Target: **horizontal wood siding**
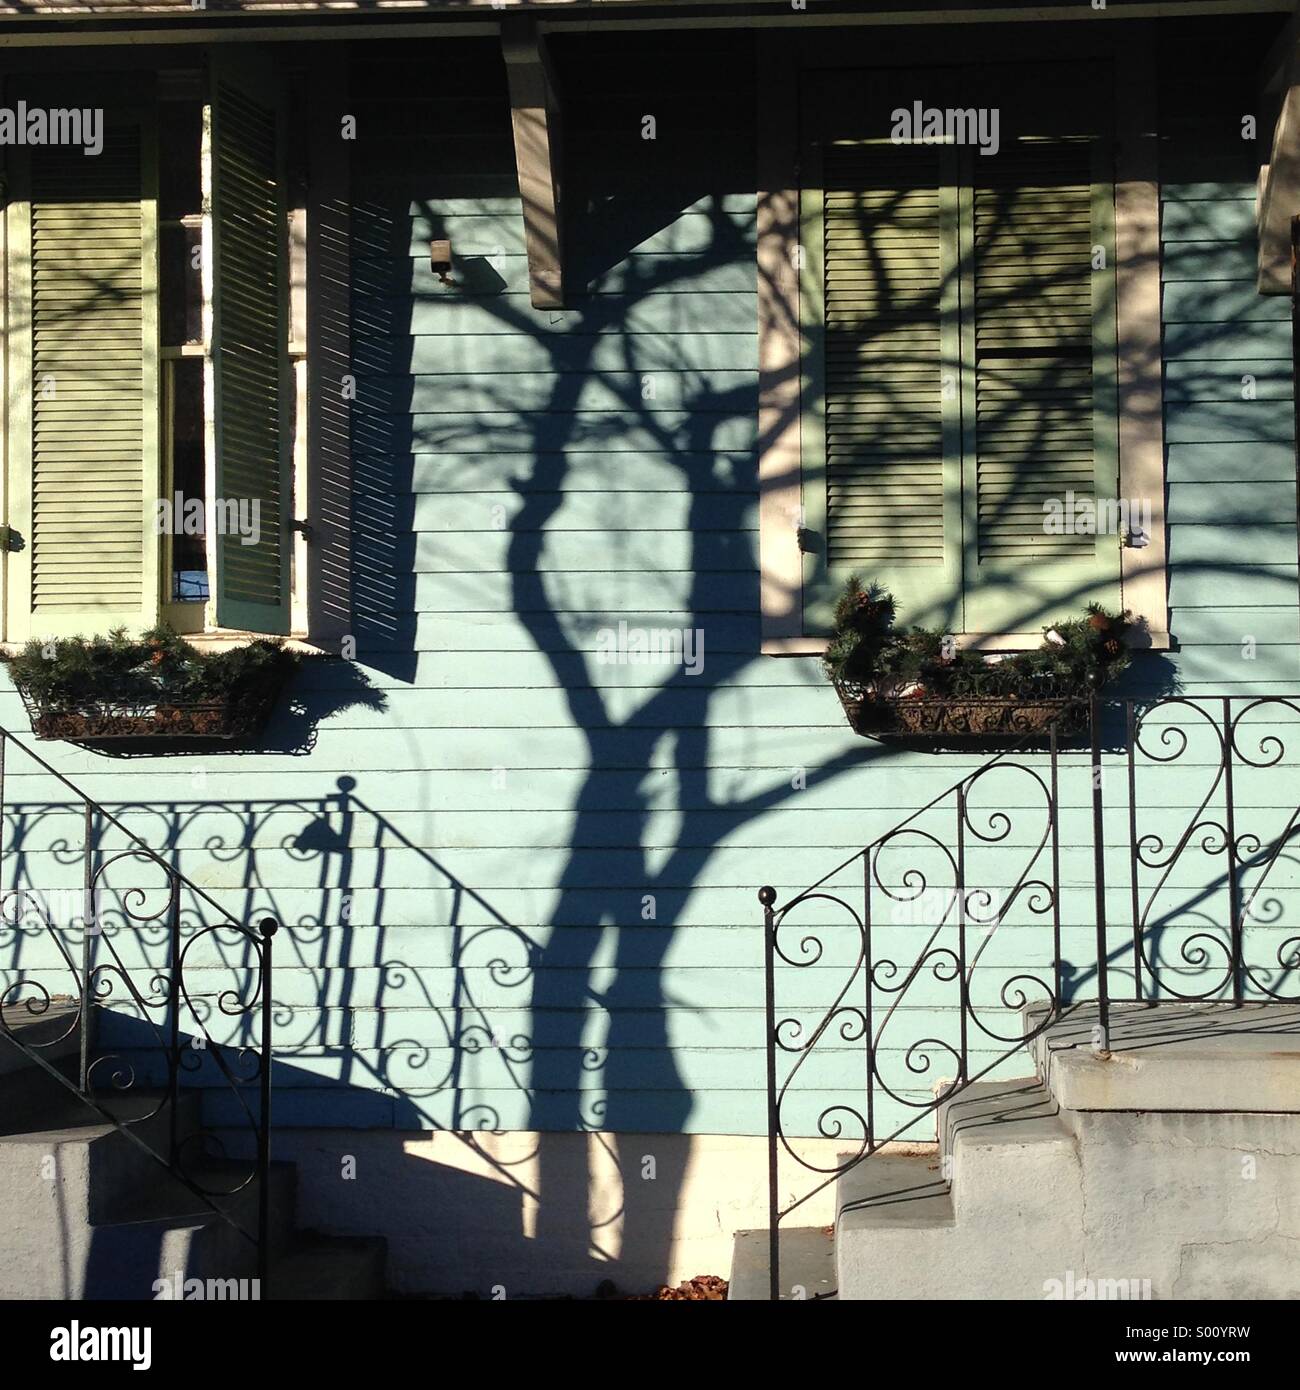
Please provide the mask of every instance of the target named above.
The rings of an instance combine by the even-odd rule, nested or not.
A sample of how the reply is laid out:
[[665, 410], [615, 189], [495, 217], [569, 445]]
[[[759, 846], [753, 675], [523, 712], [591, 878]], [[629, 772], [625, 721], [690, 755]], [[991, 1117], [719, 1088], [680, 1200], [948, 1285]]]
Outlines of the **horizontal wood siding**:
[[1186, 692], [1293, 692], [1300, 688], [1300, 620], [1297, 599], [1296, 499], [1290, 307], [1287, 297], [1256, 293], [1256, 146], [1243, 137], [1242, 114], [1250, 111], [1256, 61], [1250, 49], [1201, 42], [1171, 42], [1164, 49], [1161, 86], [1161, 229], [1170, 626], [1182, 646], [1175, 663]]
[[[753, 102], [747, 40], [696, 35], [677, 41], [638, 36], [635, 62], [590, 39], [556, 50], [567, 83], [573, 301], [564, 311], [535, 311], [528, 302], [503, 65], [490, 43], [374, 55], [353, 72], [355, 550], [357, 666], [323, 661], [299, 677], [305, 717], [283, 708], [258, 754], [120, 762], [56, 745], [47, 754], [244, 919], [276, 912], [278, 1125], [763, 1132], [765, 1124], [760, 883], [789, 896], [979, 765], [981, 757], [906, 754], [852, 737], [814, 659], [759, 656]], [[1188, 691], [1300, 691], [1287, 304], [1252, 294], [1250, 155], [1235, 126], [1245, 102], [1215, 47], [1216, 79], [1165, 83], [1162, 212], [1172, 620], [1181, 650], [1139, 660], [1126, 690], [1152, 689], [1175, 671]], [[51, 779], [10, 766], [5, 831], [18, 884], [76, 887], [80, 828]], [[1072, 754], [1061, 771], [1062, 938], [1069, 989], [1093, 993], [1091, 817], [1086, 761]], [[881, 1038], [890, 1082], [915, 1102], [954, 1067], [940, 1047], [919, 1072], [907, 1049], [921, 1037], [953, 1037], [952, 987], [927, 973]], [[1050, 973], [1049, 924], [1023, 894], [983, 957], [975, 989], [990, 1024], [1013, 1026], [999, 999], [1008, 978]], [[1031, 792], [987, 779], [973, 816], [1014, 813], [1005, 841], [971, 846], [970, 882], [1006, 893], [1038, 839]], [[824, 902], [800, 920], [827, 928], [825, 960], [784, 983], [780, 1003], [810, 1031], [852, 960], [857, 930]], [[1126, 989], [1126, 783], [1116, 760], [1106, 781], [1112, 982]], [[834, 1035], [808, 1066], [789, 1127], [810, 1132], [858, 1066], [849, 1040]], [[1176, 775], [1140, 787], [1168, 844], [1196, 810], [1213, 760], [1202, 742]], [[620, 626], [701, 634], [703, 669], [602, 660]], [[1293, 783], [1259, 769], [1236, 788], [1254, 829], [1280, 828], [1294, 803]], [[1222, 916], [1221, 859], [1199, 856], [1170, 882], [1176, 902]], [[4, 964], [49, 977], [50, 953], [38, 930], [8, 929]], [[926, 938], [916, 922], [877, 921], [876, 951], [906, 965]], [[455, 288], [430, 279], [428, 240], [453, 240]], [[145, 1068], [149, 1057], [124, 1010], [107, 1034]], [[213, 990], [238, 979], [240, 957], [214, 952], [203, 965]], [[1300, 912], [1300, 882], [1287, 864], [1276, 883], [1283, 922]], [[160, 959], [156, 937], [122, 932], [124, 958]], [[0, 720], [21, 727], [17, 698], [4, 695]], [[934, 833], [950, 841], [956, 825], [941, 806]], [[999, 1050], [980, 1037], [973, 1071]], [[881, 1129], [901, 1123], [901, 1107], [883, 1107]], [[1224, 115], [1203, 114], [1222, 82]], [[896, 888], [908, 863], [883, 870]]]

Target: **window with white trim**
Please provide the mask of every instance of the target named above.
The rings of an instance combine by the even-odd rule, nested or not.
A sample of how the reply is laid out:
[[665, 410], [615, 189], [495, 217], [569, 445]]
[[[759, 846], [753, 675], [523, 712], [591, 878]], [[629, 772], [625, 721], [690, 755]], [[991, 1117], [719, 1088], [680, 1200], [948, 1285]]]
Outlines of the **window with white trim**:
[[766, 155], [767, 186], [760, 196], [760, 507], [765, 650], [815, 651], [848, 575], [886, 584], [898, 599], [901, 622], [942, 628], [985, 646], [1037, 645], [1044, 625], [1093, 601], [1134, 610], [1143, 640], [1165, 645], [1162, 441], [1148, 418], [1126, 428], [1122, 400], [1159, 382], [1159, 277], [1154, 170], [1143, 169], [1155, 132], [1142, 128], [1117, 143], [1111, 74], [1098, 66], [912, 70], [805, 73], [796, 138]]
[[90, 156], [77, 144], [34, 146], [10, 150], [6, 220], [9, 401], [6, 438], [9, 544], [6, 560], [5, 637], [9, 640], [150, 626], [161, 618], [179, 630], [289, 634], [294, 594], [293, 478], [295, 396], [290, 357], [285, 99], [269, 62], [255, 54], [216, 52], [203, 72], [159, 83], [141, 73], [124, 80], [8, 78], [5, 90], [33, 105], [103, 109], [103, 149]]

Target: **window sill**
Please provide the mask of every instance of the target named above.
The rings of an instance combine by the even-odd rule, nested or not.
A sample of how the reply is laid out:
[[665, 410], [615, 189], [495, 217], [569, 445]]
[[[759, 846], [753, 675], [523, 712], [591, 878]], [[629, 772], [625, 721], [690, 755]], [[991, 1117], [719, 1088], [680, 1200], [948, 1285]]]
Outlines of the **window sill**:
[[[254, 641], [268, 639], [268, 634], [230, 630], [177, 634], [186, 642], [200, 651], [213, 652], [229, 650], [245, 646]], [[280, 639], [285, 649], [305, 655], [333, 655], [328, 649], [308, 639], [305, 633], [293, 633]], [[18, 654], [25, 644], [20, 642], [0, 642], [0, 656], [10, 656]]]
[[[216, 630], [181, 634], [187, 643], [199, 650], [213, 652], [228, 650], [244, 646], [258, 640], [277, 640], [266, 633], [232, 630]], [[280, 639], [286, 650], [307, 654], [325, 654], [325, 649], [310, 641], [305, 632], [293, 632]]]

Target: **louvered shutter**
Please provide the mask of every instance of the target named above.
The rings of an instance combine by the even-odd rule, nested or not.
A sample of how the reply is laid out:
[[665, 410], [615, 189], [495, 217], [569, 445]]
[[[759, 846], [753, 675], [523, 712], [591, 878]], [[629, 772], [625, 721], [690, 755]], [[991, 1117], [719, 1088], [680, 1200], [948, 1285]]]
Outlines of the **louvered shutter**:
[[159, 594], [156, 504], [159, 494], [158, 357], [154, 129], [150, 115], [107, 108], [103, 150], [87, 157], [80, 147], [52, 146], [12, 152], [10, 339], [31, 351], [16, 353], [11, 448], [12, 515], [29, 563], [11, 565], [10, 614], [14, 636], [100, 631], [122, 624], [138, 629], [157, 621]]
[[960, 625], [960, 399], [958, 369], [956, 161], [952, 147], [894, 144], [887, 139], [815, 141], [805, 152], [801, 218], [805, 265], [802, 320], [807, 348], [801, 419], [805, 519], [812, 546], [805, 558], [804, 605], [809, 631], [827, 627], [835, 599], [850, 573], [883, 583], [895, 594], [903, 619]]
[[966, 627], [973, 631], [1035, 631], [1051, 619], [1077, 612], [1088, 599], [1119, 605], [1119, 539], [1116, 535], [1045, 529], [1045, 503], [1059, 503], [1066, 525], [1086, 519], [1087, 509], [1114, 499], [1117, 486], [1112, 188], [1105, 174], [1107, 145], [1095, 138], [1023, 138], [1005, 146], [995, 158], [971, 155], [971, 221], [968, 284], [973, 311], [966, 316], [962, 357], [970, 364], [964, 445], [967, 548], [965, 559]]
[[[214, 472], [209, 515], [209, 554], [214, 567], [215, 621], [223, 627], [279, 634], [288, 633], [290, 620], [291, 396], [288, 380], [285, 158], [283, 103], [269, 66], [222, 54], [212, 57], [205, 159], [211, 251], [211, 401]], [[231, 519], [242, 502], [248, 518], [255, 501], [260, 512], [260, 536], [250, 545], [228, 525], [224, 535], [213, 524], [213, 505], [226, 508]]]

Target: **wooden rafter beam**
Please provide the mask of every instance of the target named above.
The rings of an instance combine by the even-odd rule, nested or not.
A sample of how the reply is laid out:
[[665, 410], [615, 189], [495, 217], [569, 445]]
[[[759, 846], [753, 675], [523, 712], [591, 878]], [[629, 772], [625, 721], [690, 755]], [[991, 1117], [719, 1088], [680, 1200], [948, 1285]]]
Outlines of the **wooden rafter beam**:
[[501, 40], [507, 71], [519, 189], [523, 207], [531, 303], [538, 308], [564, 308], [564, 291], [560, 104], [544, 37], [539, 34], [535, 20], [528, 16], [510, 16], [501, 22]]

